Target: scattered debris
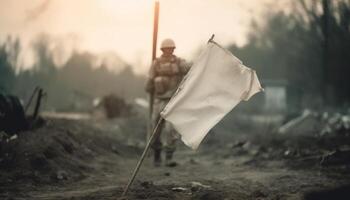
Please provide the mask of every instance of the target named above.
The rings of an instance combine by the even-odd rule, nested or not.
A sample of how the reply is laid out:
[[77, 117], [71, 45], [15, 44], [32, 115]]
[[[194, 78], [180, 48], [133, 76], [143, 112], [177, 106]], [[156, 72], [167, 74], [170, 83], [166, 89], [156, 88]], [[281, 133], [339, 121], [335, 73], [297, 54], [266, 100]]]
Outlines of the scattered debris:
[[14, 140], [15, 140], [19, 137], [18, 136], [17, 134], [13, 135], [6, 141], [8, 142]]
[[250, 158], [241, 162], [247, 165], [258, 166], [264, 166], [272, 160], [279, 160], [283, 159], [288, 166], [293, 168], [308, 167], [306, 168], [317, 168], [322, 167], [322, 171], [328, 167], [329, 170], [335, 169], [346, 170], [350, 169], [350, 113], [330, 113], [314, 112], [306, 109], [301, 116], [291, 120], [268, 134], [252, 133], [254, 134], [237, 139], [235, 143], [226, 144], [226, 148], [230, 152], [224, 152], [223, 158], [235, 156], [249, 156]]
[[91, 165], [92, 160], [96, 157], [103, 154], [107, 156], [113, 161], [100, 161], [104, 166], [112, 165], [116, 168], [115, 163], [120, 161], [126, 157], [136, 157], [138, 150], [134, 147], [130, 147], [120, 142], [114, 135], [102, 134], [101, 130], [93, 128], [84, 122], [79, 122], [67, 120], [60, 120], [56, 119], [45, 124], [42, 128], [28, 131], [21, 135], [16, 134], [9, 137], [5, 132], [0, 132], [0, 138], [4, 138], [0, 143], [0, 185], [6, 185], [11, 178], [14, 183], [26, 182], [24, 183], [47, 184], [54, 183], [58, 181], [76, 181], [86, 177], [89, 173], [96, 168], [96, 164]]
[[178, 166], [178, 163], [174, 161], [171, 161], [165, 164], [167, 165], [165, 166], [170, 167], [174, 167]]
[[163, 174], [166, 176], [170, 176], [172, 174], [168, 172], [167, 172]]
[[57, 180], [68, 180], [68, 173], [67, 172], [63, 170], [59, 170], [58, 172], [57, 170], [56, 176]]
[[350, 117], [349, 113], [347, 114], [335, 113], [331, 114], [327, 112], [321, 113], [313, 112], [309, 110], [305, 110], [302, 115], [298, 117], [293, 119], [286, 123], [278, 129], [278, 132], [282, 134], [286, 134], [309, 135], [317, 135], [322, 136], [328, 134], [333, 134], [350, 135]]
[[[45, 94], [42, 89], [37, 87], [35, 90], [28, 103], [25, 110], [24, 109], [18, 97], [12, 95], [8, 95], [0, 94], [0, 131], [3, 131], [10, 135], [14, 135], [19, 133], [19, 132], [31, 129], [42, 126], [44, 123], [43, 119], [39, 117], [39, 113], [42, 99]], [[36, 92], [37, 94], [38, 92], [36, 104], [32, 115], [27, 118], [25, 114], [28, 109], [33, 98]]]
[[252, 197], [255, 199], [263, 199], [267, 197], [268, 197], [268, 193], [267, 195], [266, 192], [261, 190], [257, 190], [252, 193]]
[[129, 116], [132, 112], [131, 106], [127, 104], [125, 100], [116, 95], [113, 94], [103, 97], [100, 103], [100, 105], [102, 105], [105, 111], [107, 118], [115, 118], [125, 116]]
[[241, 147], [247, 143], [247, 141], [239, 141], [241, 140], [237, 141], [233, 144], [230, 145], [232, 149], [233, 148], [237, 148]]
[[336, 150], [324, 155], [319, 163], [323, 166], [327, 166], [341, 164], [349, 164], [350, 162], [350, 149], [346, 149], [348, 150]]
[[30, 106], [35, 95], [39, 90], [40, 89], [38, 86], [36, 87], [35, 88], [27, 103], [25, 107], [25, 113], [27, 113]]
[[192, 158], [189, 160], [189, 162], [190, 164], [195, 165], [199, 164], [199, 163], [196, 159]]
[[118, 147], [116, 145], [113, 145], [112, 144], [111, 149], [114, 153], [119, 154]]
[[302, 114], [302, 115], [293, 119], [286, 123], [277, 130], [281, 134], [301, 134], [303, 135], [318, 132], [320, 131], [319, 121], [318, 116], [316, 113], [312, 112], [309, 110], [305, 110]]
[[325, 123], [320, 133], [321, 137], [323, 135], [329, 134], [336, 133], [343, 135], [350, 135], [350, 115], [343, 115], [339, 113], [336, 113], [330, 117], [328, 113], [324, 113], [322, 116], [323, 120]]
[[149, 188], [154, 186], [153, 182], [147, 181], [143, 181], [143, 183], [142, 181], [140, 185], [145, 188]]
[[8, 140], [6, 139], [9, 138], [8, 134], [4, 133], [6, 132], [0, 131], [0, 142]]
[[211, 186], [202, 184], [203, 183], [197, 182], [191, 182], [191, 191], [198, 191], [202, 189], [211, 189]]
[[28, 127], [28, 123], [25, 117], [24, 110], [21, 104], [19, 99], [15, 96], [10, 95], [6, 95], [0, 94], [0, 131], [4, 131], [8, 134], [12, 135], [22, 130], [26, 130]]
[[172, 191], [179, 192], [189, 191], [187, 190], [189, 189], [182, 187], [176, 187], [172, 188]]

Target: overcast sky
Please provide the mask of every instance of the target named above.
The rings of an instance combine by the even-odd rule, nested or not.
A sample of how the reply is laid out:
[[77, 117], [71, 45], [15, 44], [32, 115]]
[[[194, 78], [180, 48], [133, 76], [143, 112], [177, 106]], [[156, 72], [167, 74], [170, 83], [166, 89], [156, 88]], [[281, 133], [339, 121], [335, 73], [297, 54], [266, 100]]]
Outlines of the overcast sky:
[[[134, 66], [135, 71], [142, 73], [146, 72], [149, 66], [151, 56], [153, 21], [153, 12], [154, 0], [30, 0], [0, 0], [0, 35], [2, 39], [7, 35], [18, 35], [26, 46], [40, 33], [47, 33], [53, 36], [63, 46], [67, 46], [68, 49], [75, 48], [79, 50], [85, 50], [97, 53], [113, 52], [120, 56], [124, 61]], [[177, 44], [176, 55], [192, 60], [194, 54], [204, 45], [212, 33], [216, 33], [216, 41], [224, 45], [233, 43], [244, 44], [249, 25], [252, 19], [260, 19], [263, 13], [269, 11], [275, 11], [288, 5], [289, 0], [170, 0], [160, 0], [159, 40], [170, 37], [174, 39]], [[33, 59], [28, 49], [23, 57], [25, 66], [29, 66]]]

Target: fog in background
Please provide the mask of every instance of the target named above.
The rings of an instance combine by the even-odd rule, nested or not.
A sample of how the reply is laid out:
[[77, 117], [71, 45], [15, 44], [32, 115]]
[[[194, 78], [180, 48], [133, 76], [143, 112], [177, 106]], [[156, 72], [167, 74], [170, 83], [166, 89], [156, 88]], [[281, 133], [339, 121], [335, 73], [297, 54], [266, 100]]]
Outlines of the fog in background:
[[[48, 94], [46, 108], [57, 110], [75, 110], [77, 101], [91, 101], [95, 98], [114, 93], [130, 101], [137, 97], [146, 97], [144, 86], [151, 48], [153, 1], [76, 1], [72, 2], [51, 0], [30, 2], [24, 1], [1, 1], [0, 34], [1, 38], [0, 57], [0, 91], [20, 96], [26, 102], [35, 86], [42, 86]], [[241, 3], [237, 1], [177, 1], [163, 0], [161, 4], [159, 39], [170, 36], [176, 40], [178, 45], [177, 54], [190, 60], [203, 48], [210, 35], [215, 32], [218, 42], [227, 47], [248, 66], [256, 70], [264, 87], [273, 89], [258, 95], [249, 107], [253, 110], [258, 110], [260, 98], [266, 101], [268, 92], [282, 90], [285, 98], [285, 111], [292, 113], [298, 113], [305, 108], [322, 109], [328, 107], [342, 110], [348, 106], [350, 92], [348, 59], [350, 52], [350, 2], [346, 0], [328, 1], [305, 0], [289, 1], [285, 0], [276, 2], [252, 0]], [[276, 96], [276, 92], [271, 93]]]
[[[87, 51], [97, 54], [103, 54], [107, 52], [112, 52], [125, 62], [129, 63], [137, 73], [146, 73], [150, 64], [152, 47], [153, 15], [154, 0], [77, 0], [73, 1], [61, 0], [35, 0], [31, 1], [17, 0], [10, 1], [6, 0], [0, 0], [1, 4], [0, 11], [0, 36], [3, 38], [10, 35], [20, 38], [24, 51], [21, 57], [21, 68], [29, 68], [36, 60], [31, 47], [31, 43], [40, 34], [44, 33], [49, 35], [57, 41], [52, 46], [55, 59], [61, 64], [66, 61], [72, 50]], [[208, 0], [204, 1], [198, 0], [160, 0], [159, 41], [165, 38], [172, 37], [178, 45], [176, 52], [179, 56], [192, 59], [199, 50], [214, 32], [217, 36], [218, 42], [225, 44], [236, 43], [241, 45], [245, 43], [251, 20], [260, 20], [262, 15], [269, 10], [288, 10], [290, 0], [279, 0], [277, 4], [271, 0], [248, 0], [244, 1], [236, 0]], [[120, 70], [120, 66], [109, 65], [113, 70]]]

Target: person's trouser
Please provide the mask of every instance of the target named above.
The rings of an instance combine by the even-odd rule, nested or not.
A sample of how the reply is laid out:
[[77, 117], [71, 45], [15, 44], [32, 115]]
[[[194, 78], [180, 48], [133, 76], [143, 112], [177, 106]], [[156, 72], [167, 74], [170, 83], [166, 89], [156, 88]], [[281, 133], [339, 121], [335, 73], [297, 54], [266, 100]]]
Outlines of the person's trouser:
[[[179, 135], [169, 122], [165, 122], [162, 127], [159, 128], [161, 129], [159, 133], [155, 138], [152, 147], [154, 151], [159, 152], [164, 149], [166, 153], [166, 158], [171, 159], [174, 152], [176, 148], [176, 143], [179, 137]], [[155, 127], [160, 117], [159, 113], [161, 112], [166, 105], [168, 103], [169, 99], [164, 99], [166, 100], [160, 99], [155, 99], [154, 102], [153, 107], [152, 122], [152, 126]], [[163, 148], [163, 143], [165, 144]]]

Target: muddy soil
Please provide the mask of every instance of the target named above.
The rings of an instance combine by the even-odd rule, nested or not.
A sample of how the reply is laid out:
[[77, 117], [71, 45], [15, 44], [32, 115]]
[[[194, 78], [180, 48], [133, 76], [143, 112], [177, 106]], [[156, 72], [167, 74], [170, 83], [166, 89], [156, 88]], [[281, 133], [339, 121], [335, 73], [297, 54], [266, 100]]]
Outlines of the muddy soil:
[[[186, 147], [180, 142], [174, 158], [179, 164], [175, 167], [154, 167], [150, 156], [146, 159], [128, 194], [126, 199], [176, 199], [180, 200], [193, 199], [203, 200], [230, 199], [269, 199], [273, 200], [284, 199], [296, 200], [301, 199], [349, 199], [350, 193], [349, 165], [347, 163], [334, 166], [320, 166], [318, 157], [291, 157], [276, 156], [281, 151], [283, 155], [288, 156], [284, 150], [262, 148], [257, 141], [253, 142], [247, 142], [247, 137], [227, 137], [218, 132], [209, 135], [197, 151], [193, 151]], [[16, 200], [23, 199], [62, 199], [77, 200], [118, 199], [122, 192], [142, 152], [145, 126], [132, 127], [129, 121], [92, 121], [54, 120], [50, 119], [45, 126], [37, 130], [20, 134], [18, 138], [2, 144], [0, 168], [0, 199]], [[225, 139], [217, 141], [218, 137]]]

